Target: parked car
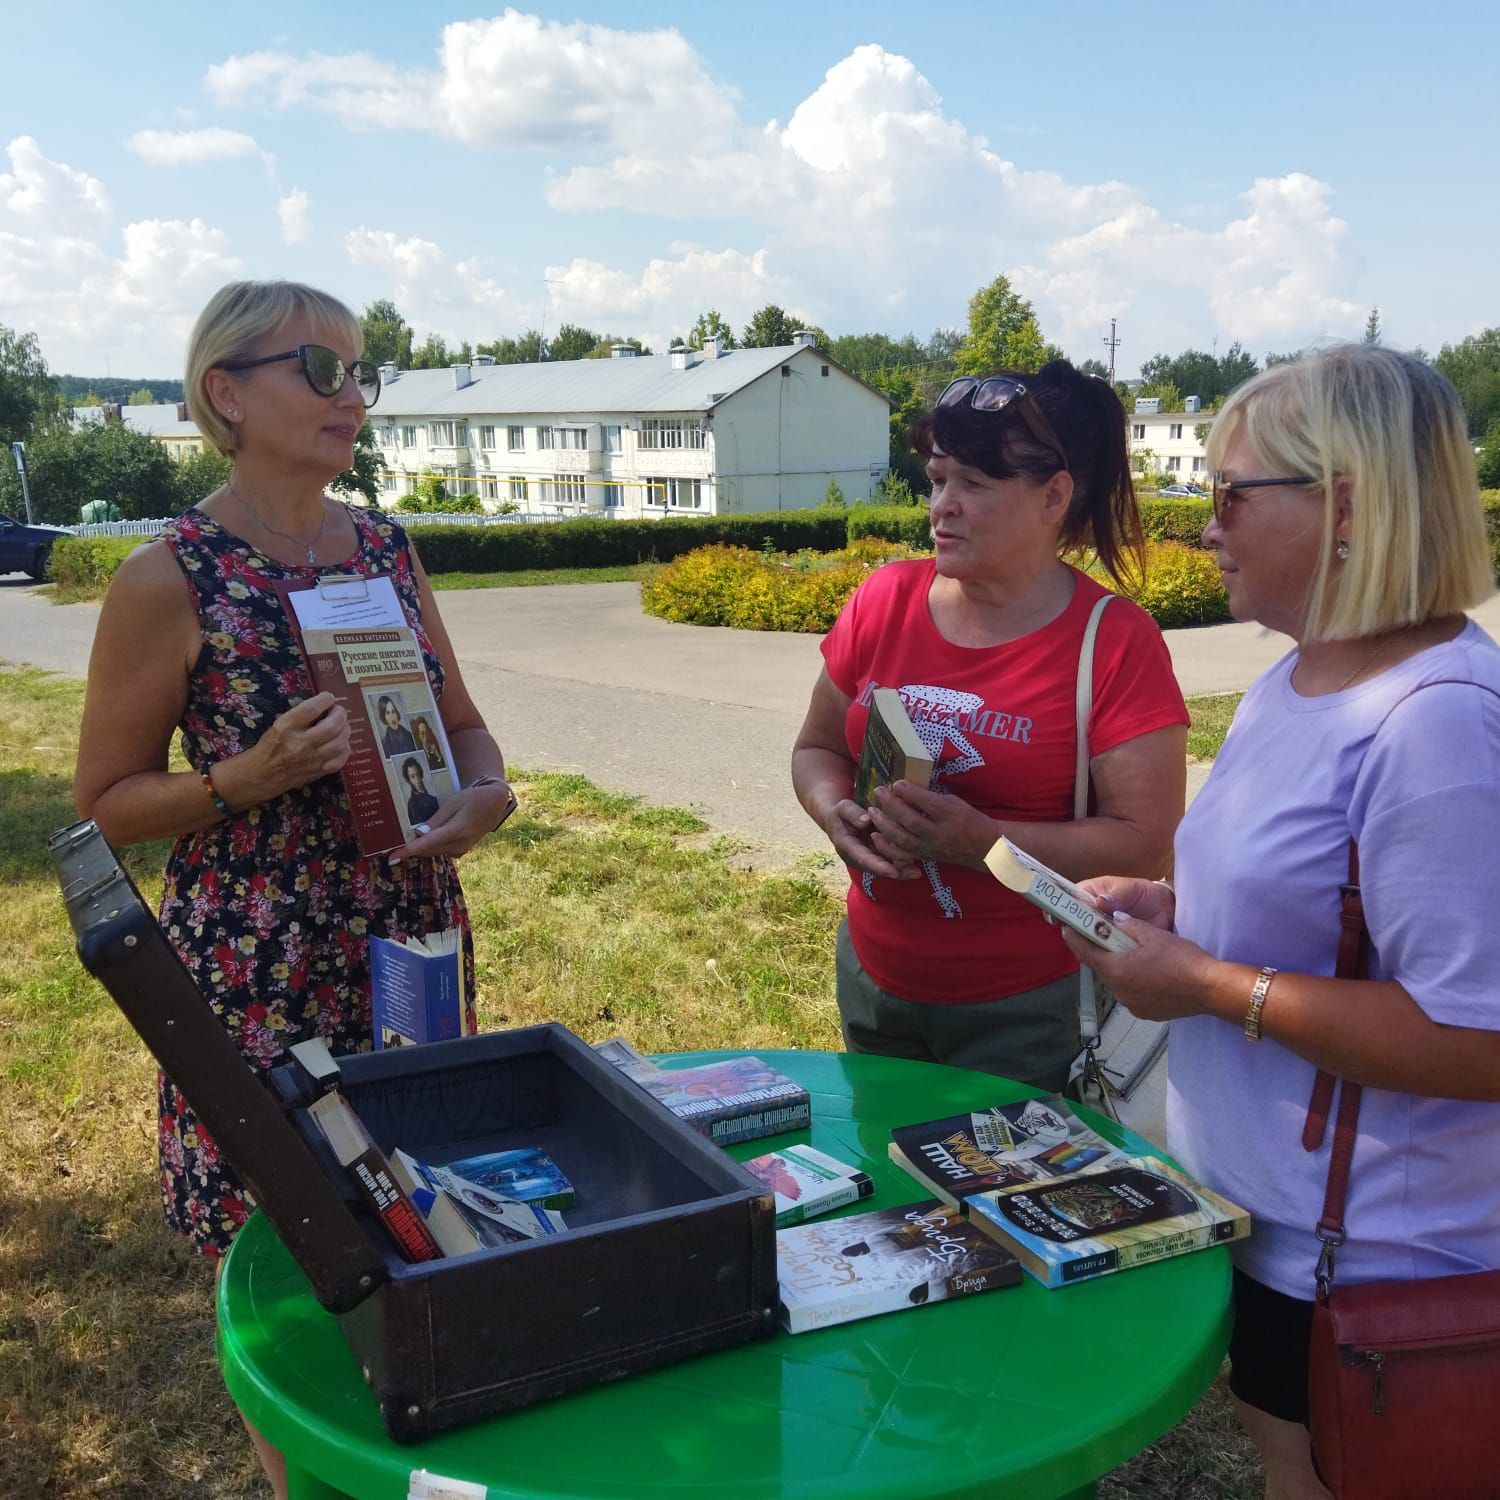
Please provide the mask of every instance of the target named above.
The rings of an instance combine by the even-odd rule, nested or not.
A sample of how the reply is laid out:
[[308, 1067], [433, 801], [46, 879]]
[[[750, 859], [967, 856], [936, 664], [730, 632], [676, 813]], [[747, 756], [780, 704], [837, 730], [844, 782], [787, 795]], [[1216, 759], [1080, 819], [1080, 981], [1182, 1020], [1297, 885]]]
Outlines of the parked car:
[[73, 534], [68, 528], [45, 525], [29, 525], [0, 513], [0, 574], [22, 571], [39, 581], [45, 577], [52, 547], [59, 537]]
[[1202, 499], [1208, 498], [1207, 492], [1191, 484], [1175, 484], [1159, 489], [1158, 494], [1163, 497], [1186, 497]]

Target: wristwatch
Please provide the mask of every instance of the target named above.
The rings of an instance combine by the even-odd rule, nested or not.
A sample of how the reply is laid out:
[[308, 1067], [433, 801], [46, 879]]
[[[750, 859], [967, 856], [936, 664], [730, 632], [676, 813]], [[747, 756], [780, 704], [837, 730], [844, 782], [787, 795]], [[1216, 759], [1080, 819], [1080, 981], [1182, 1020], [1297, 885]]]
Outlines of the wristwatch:
[[503, 777], [490, 774], [484, 774], [474, 779], [464, 790], [482, 786], [503, 785], [508, 788], [508, 799], [499, 819], [490, 831], [496, 831], [516, 809], [518, 805], [516, 794]]

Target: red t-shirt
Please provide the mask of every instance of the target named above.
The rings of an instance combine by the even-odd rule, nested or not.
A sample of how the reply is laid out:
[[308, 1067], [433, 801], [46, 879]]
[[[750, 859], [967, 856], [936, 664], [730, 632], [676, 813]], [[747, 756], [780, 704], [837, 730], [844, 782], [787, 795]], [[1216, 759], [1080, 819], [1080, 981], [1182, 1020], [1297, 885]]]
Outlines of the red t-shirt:
[[[897, 688], [919, 733], [924, 720], [943, 723], [932, 787], [952, 792], [993, 818], [1035, 822], [1071, 820], [1076, 757], [1075, 706], [1077, 666], [1088, 615], [1104, 588], [1075, 569], [1073, 597], [1058, 618], [1023, 638], [994, 647], [968, 648], [947, 642], [932, 621], [927, 598], [936, 574], [933, 560], [886, 563], [860, 586], [821, 645], [829, 677], [852, 701], [845, 727], [849, 754], [858, 761], [868, 714], [868, 693], [881, 686]], [[921, 880], [897, 881], [862, 875], [852, 879], [848, 902], [849, 935], [863, 967], [880, 987], [905, 999], [942, 1004], [973, 1002], [1020, 993], [1059, 979], [1078, 968], [1055, 928], [1033, 907], [982, 870], [927, 861]], [[1164, 726], [1188, 723], [1188, 715], [1160, 629], [1141, 607], [1117, 597], [1102, 615], [1096, 640], [1089, 745], [1094, 756]]]

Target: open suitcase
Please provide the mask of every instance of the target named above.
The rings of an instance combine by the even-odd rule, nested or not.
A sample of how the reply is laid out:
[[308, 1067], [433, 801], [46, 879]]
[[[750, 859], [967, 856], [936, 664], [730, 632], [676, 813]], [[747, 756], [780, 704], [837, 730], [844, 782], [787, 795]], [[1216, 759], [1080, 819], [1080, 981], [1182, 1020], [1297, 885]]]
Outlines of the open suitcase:
[[295, 1062], [277, 1067], [266, 1081], [246, 1063], [194, 984], [95, 824], [86, 822], [59, 831], [50, 842], [83, 964], [103, 983], [168, 1075], [179, 1085], [307, 1276], [320, 1303], [336, 1316], [395, 1441], [413, 1441], [463, 1423], [775, 1332], [774, 1201], [757, 1181], [559, 1024], [548, 1024], [415, 1047], [340, 1057], [340, 1088], [383, 1150], [400, 1147], [430, 1161], [521, 1145], [544, 1148], [573, 1180], [578, 1200], [558, 1236], [415, 1264], [404, 1261], [331, 1154], [306, 1110], [317, 1091]]

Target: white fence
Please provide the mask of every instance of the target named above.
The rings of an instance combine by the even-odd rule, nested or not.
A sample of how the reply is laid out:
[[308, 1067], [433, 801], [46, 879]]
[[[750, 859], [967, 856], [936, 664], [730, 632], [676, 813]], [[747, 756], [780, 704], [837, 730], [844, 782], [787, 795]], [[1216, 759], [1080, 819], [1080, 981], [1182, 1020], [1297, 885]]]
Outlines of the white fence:
[[[462, 512], [448, 513], [387, 513], [405, 528], [414, 529], [429, 525], [502, 526], [526, 523], [554, 522], [575, 519], [582, 515], [609, 518], [609, 512], [593, 511], [580, 511], [570, 514], [517, 512], [491, 515]], [[155, 537], [172, 518], [157, 518], [71, 525], [68, 529], [78, 536]]]

